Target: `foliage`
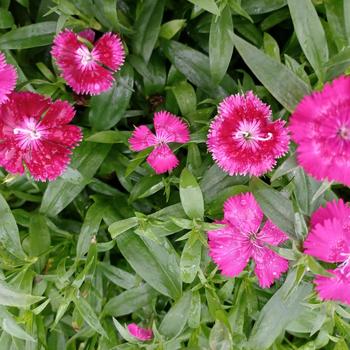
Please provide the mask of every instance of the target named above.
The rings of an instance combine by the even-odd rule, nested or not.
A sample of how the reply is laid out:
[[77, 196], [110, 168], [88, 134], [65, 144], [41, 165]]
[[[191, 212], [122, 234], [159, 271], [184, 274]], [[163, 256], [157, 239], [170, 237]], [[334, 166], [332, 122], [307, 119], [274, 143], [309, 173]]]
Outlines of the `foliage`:
[[[282, 350], [307, 349], [346, 350], [349, 345], [349, 307], [331, 302], [321, 302], [313, 291], [312, 274], [325, 274], [324, 266], [302, 253], [302, 242], [306, 234], [311, 213], [323, 203], [339, 196], [347, 200], [348, 190], [340, 185], [317, 182], [296, 165], [293, 144], [290, 151], [270, 173], [260, 179], [243, 176], [228, 176], [215, 165], [206, 148], [206, 135], [218, 103], [229, 94], [251, 90], [272, 106], [274, 117], [287, 119], [302, 97], [314, 89], [320, 89], [326, 81], [350, 70], [350, 0], [86, 0], [2, 0], [0, 4], [0, 49], [17, 69], [19, 80], [17, 90], [27, 90], [66, 100], [75, 105], [78, 114], [74, 122], [84, 130], [84, 141], [75, 151], [69, 169], [58, 179], [50, 183], [35, 182], [28, 176], [11, 176], [1, 171], [0, 200], [0, 309], [0, 349], [165, 349], [207, 349]], [[222, 277], [208, 256], [206, 231], [219, 227], [213, 221], [221, 216], [223, 202], [230, 196], [251, 190], [267, 217], [288, 234], [290, 241], [277, 251], [290, 261], [290, 272], [270, 289], [259, 289], [251, 265], [236, 279]], [[79, 30], [91, 28], [100, 33], [111, 31], [120, 33], [127, 51], [126, 63], [116, 75], [115, 85], [109, 91], [93, 97], [77, 96], [64, 83], [51, 59], [50, 50], [54, 34], [67, 27]], [[191, 140], [187, 145], [173, 145], [181, 164], [170, 174], [156, 175], [145, 161], [148, 150], [136, 154], [130, 150], [128, 140], [135, 125], [152, 124], [153, 112], [165, 109], [184, 118], [190, 126]], [[141, 344], [129, 334], [125, 326], [131, 322], [142, 323], [154, 329], [154, 341]]]

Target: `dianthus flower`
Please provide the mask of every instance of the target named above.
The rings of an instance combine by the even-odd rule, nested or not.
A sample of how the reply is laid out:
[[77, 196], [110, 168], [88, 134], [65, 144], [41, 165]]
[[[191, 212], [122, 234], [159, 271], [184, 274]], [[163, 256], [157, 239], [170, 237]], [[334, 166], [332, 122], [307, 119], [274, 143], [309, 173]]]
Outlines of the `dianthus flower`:
[[336, 300], [350, 305], [350, 207], [345, 204], [342, 200], [337, 201], [336, 200], [327, 203], [326, 207], [321, 207], [312, 215], [310, 232], [304, 243], [305, 253], [328, 263], [339, 263], [338, 267], [332, 270], [327, 271], [333, 275], [331, 277], [323, 276], [317, 276], [315, 279], [316, 289], [319, 295], [322, 300]]
[[153, 337], [153, 333], [151, 329], [148, 329], [140, 327], [136, 324], [134, 323], [132, 323], [127, 326], [128, 330], [131, 335], [139, 340], [143, 341], [147, 341], [152, 339]]
[[290, 119], [290, 129], [292, 134], [292, 138], [298, 146], [297, 151], [297, 158], [299, 163], [307, 172], [318, 180], [334, 180], [350, 186], [350, 77], [341, 76], [330, 83], [325, 84], [323, 90], [304, 97], [299, 104]]
[[219, 105], [218, 110], [218, 114], [211, 124], [207, 142], [208, 148], [219, 167], [231, 175], [247, 175], [260, 176], [272, 169], [276, 163], [276, 159], [284, 155], [288, 151], [289, 137], [287, 131], [284, 127], [285, 122], [281, 120], [275, 121], [271, 121], [271, 111], [268, 105], [264, 103], [250, 91], [244, 95], [240, 94], [232, 95], [224, 99]]
[[[95, 95], [107, 90], [111, 87], [114, 81], [113, 73], [119, 69], [124, 62], [125, 52], [121, 40], [118, 35], [109, 32], [104, 34], [101, 38], [94, 42], [95, 33], [91, 30], [86, 30], [77, 34], [67, 29], [55, 37], [51, 53], [61, 71], [63, 77], [71, 88], [78, 94], [88, 94]], [[90, 42], [91, 49], [84, 41]]]
[[4, 54], [0, 52], [0, 104], [1, 104], [8, 100], [8, 96], [13, 90], [16, 84], [17, 74], [15, 68], [11, 64], [7, 64], [6, 61], [5, 56]]
[[231, 197], [224, 203], [224, 219], [218, 223], [226, 225], [219, 229], [208, 232], [209, 242], [209, 254], [214, 261], [225, 276], [234, 277], [239, 275], [252, 258], [255, 263], [255, 273], [262, 288], [268, 287], [285, 272], [288, 270], [288, 262], [268, 247], [267, 245], [277, 246], [288, 239], [286, 235], [269, 220], [262, 225], [264, 215], [254, 197], [250, 193], [246, 193]]
[[24, 164], [35, 180], [53, 180], [62, 174], [70, 161], [71, 149], [75, 147], [82, 139], [82, 134], [79, 127], [72, 125], [67, 125], [73, 118], [75, 114], [74, 108], [67, 102], [59, 100], [52, 102], [50, 98], [45, 97], [39, 94], [28, 92], [14, 92], [9, 97], [8, 101], [0, 106], [0, 166], [3, 166], [8, 172], [16, 174], [23, 174], [25, 170]]
[[179, 162], [174, 153], [167, 144], [172, 142], [181, 143], [186, 143], [190, 139], [188, 127], [180, 118], [166, 111], [161, 111], [154, 114], [154, 121], [155, 135], [151, 132], [149, 128], [144, 125], [135, 128], [131, 138], [129, 140], [130, 146], [133, 151], [140, 151], [150, 147], [154, 146], [153, 151], [148, 155], [147, 161], [157, 174], [164, 173], [173, 169], [177, 166]]

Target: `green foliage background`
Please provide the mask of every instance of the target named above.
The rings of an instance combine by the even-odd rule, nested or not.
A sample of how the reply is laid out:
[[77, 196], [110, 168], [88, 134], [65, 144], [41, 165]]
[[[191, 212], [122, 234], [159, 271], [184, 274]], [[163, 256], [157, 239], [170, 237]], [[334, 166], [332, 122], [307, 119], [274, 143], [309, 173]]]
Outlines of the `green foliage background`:
[[[74, 152], [73, 161], [64, 175], [52, 183], [35, 183], [28, 177], [14, 177], [1, 172], [0, 199], [0, 349], [70, 349], [184, 349], [311, 350], [315, 349], [346, 350], [350, 339], [350, 308], [336, 303], [319, 301], [313, 291], [312, 278], [315, 273], [325, 274], [324, 267], [302, 253], [302, 241], [306, 234], [310, 214], [323, 203], [338, 196], [348, 198], [349, 190], [339, 185], [317, 182], [296, 165], [293, 144], [290, 152], [271, 173], [261, 179], [226, 175], [214, 165], [205, 145], [208, 126], [215, 114], [218, 102], [229, 94], [251, 90], [272, 106], [274, 117], [287, 119], [302, 97], [314, 89], [320, 89], [326, 81], [346, 72], [350, 65], [350, 0], [344, 0], [76, 0], [0, 0], [0, 50], [5, 52], [9, 62], [16, 65], [19, 76], [18, 90], [34, 91], [70, 101], [78, 111], [75, 122], [84, 129], [84, 141]], [[267, 216], [290, 236], [291, 241], [277, 252], [290, 259], [290, 272], [270, 289], [259, 289], [251, 266], [237, 278], [228, 280], [219, 274], [207, 255], [206, 230], [217, 227], [212, 221], [222, 215], [222, 205], [227, 197], [251, 190]], [[110, 91], [91, 98], [75, 96], [60, 77], [51, 59], [50, 48], [54, 35], [65, 27], [81, 30], [89, 27], [101, 33], [111, 31], [120, 33], [128, 53], [126, 63], [117, 75], [117, 82]], [[158, 176], [144, 161], [148, 151], [133, 155], [127, 142], [134, 125], [151, 124], [153, 111], [164, 109], [185, 117], [191, 128], [191, 142], [176, 149], [182, 164], [169, 175]], [[130, 336], [124, 327], [132, 321], [154, 329], [154, 342], [141, 344]]]

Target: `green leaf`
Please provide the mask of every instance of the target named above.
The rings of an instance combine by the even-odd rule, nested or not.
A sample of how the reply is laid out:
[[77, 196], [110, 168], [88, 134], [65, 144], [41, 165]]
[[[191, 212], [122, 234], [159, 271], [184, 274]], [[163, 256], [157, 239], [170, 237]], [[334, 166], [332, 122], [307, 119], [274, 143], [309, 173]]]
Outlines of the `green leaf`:
[[137, 276], [126, 271], [104, 262], [99, 262], [97, 266], [98, 270], [101, 270], [105, 277], [114, 284], [121, 287], [125, 289], [131, 289], [136, 286], [138, 282], [138, 278]]
[[201, 300], [200, 295], [198, 291], [194, 291], [192, 294], [190, 310], [189, 311], [188, 324], [190, 328], [194, 328], [195, 329], [199, 327], [200, 326], [201, 312]]
[[187, 0], [190, 2], [211, 13], [215, 15], [220, 15], [220, 13], [219, 9], [216, 4], [215, 0]]
[[133, 43], [133, 49], [134, 53], [139, 55], [143, 57], [144, 61], [147, 63], [150, 58], [158, 37], [160, 31], [160, 27], [163, 15], [164, 7], [164, 0], [144, 0], [141, 4], [141, 8], [138, 14], [134, 27], [135, 32], [132, 43]]
[[17, 323], [10, 315], [9, 312], [7, 316], [7, 317], [3, 319], [1, 326], [4, 331], [12, 336], [17, 338], [20, 339], [35, 343], [37, 341], [36, 340], [21, 328]]
[[43, 22], [29, 25], [19, 28], [14, 29], [0, 36], [0, 49], [24, 49], [43, 46], [49, 45], [52, 43], [53, 37], [56, 32], [56, 22]]
[[138, 225], [139, 220], [135, 217], [131, 217], [131, 218], [126, 219], [115, 222], [111, 225], [109, 226], [108, 230], [111, 235], [112, 239], [114, 239], [121, 234]]
[[264, 50], [267, 55], [279, 62], [280, 62], [280, 52], [279, 47], [277, 42], [270, 34], [266, 33], [264, 33], [263, 40]]
[[161, 37], [168, 40], [172, 39], [181, 29], [185, 27], [186, 23], [186, 20], [182, 19], [177, 19], [169, 21], [163, 24], [162, 24], [159, 35]]
[[108, 130], [106, 131], [101, 131], [94, 134], [88, 137], [85, 141], [91, 142], [112, 144], [119, 143], [121, 143], [128, 144], [128, 140], [131, 134], [130, 132], [114, 130]]
[[[51, 243], [51, 238], [49, 229], [46, 222], [46, 218], [42, 215], [38, 213], [36, 213], [31, 216], [29, 228], [29, 234], [30, 252], [31, 256], [36, 257], [40, 256], [41, 254], [46, 252], [49, 248]], [[45, 266], [47, 259], [46, 255], [39, 258], [36, 264], [37, 269], [40, 273]]]
[[201, 255], [202, 243], [198, 240], [196, 235], [192, 232], [189, 239], [187, 240], [182, 253], [180, 262], [181, 276], [183, 281], [187, 283], [192, 283], [196, 276], [198, 271], [201, 259]]
[[4, 29], [9, 28], [13, 25], [14, 21], [13, 17], [11, 13], [11, 12], [3, 8], [0, 8], [0, 29]]
[[12, 254], [17, 257], [21, 259], [25, 259], [26, 257], [21, 245], [19, 233], [18, 228], [16, 222], [8, 205], [6, 201], [0, 193], [0, 242], [3, 247]]
[[77, 297], [73, 299], [76, 307], [82, 317], [87, 324], [94, 330], [100, 334], [105, 337], [108, 337], [98, 318], [96, 314], [89, 303], [82, 297]]
[[250, 188], [255, 198], [256, 199], [265, 215], [277, 226], [283, 231], [292, 239], [297, 239], [295, 232], [294, 223], [294, 212], [292, 202], [276, 190], [272, 188], [258, 178], [252, 178], [250, 182]]
[[91, 107], [89, 115], [89, 120], [92, 127], [97, 130], [104, 130], [109, 129], [116, 125], [125, 115], [125, 112], [129, 104], [132, 93], [133, 84], [134, 80], [133, 75], [133, 70], [127, 62], [117, 74], [116, 80], [111, 89], [91, 98]]
[[75, 150], [71, 165], [71, 167], [79, 172], [81, 176], [77, 179], [70, 179], [60, 178], [52, 182], [48, 185], [43, 197], [40, 209], [41, 212], [49, 216], [54, 216], [61, 212], [84, 188], [98, 169], [110, 150], [111, 145], [101, 144], [97, 144], [89, 142], [84, 142]]
[[304, 96], [310, 92], [307, 84], [294, 74], [282, 64], [271, 58], [255, 47], [244, 40], [235, 35], [234, 37], [235, 46], [245, 62], [257, 77], [277, 100], [289, 111], [293, 111], [295, 107]]
[[176, 299], [182, 294], [182, 286], [180, 274], [180, 270], [176, 253], [170, 244], [165, 238], [163, 244], [161, 245], [145, 237], [140, 237], [132, 232], [128, 231], [117, 238], [117, 244], [122, 254], [138, 275], [140, 275], [148, 284], [161, 293], [170, 297]]
[[77, 244], [76, 257], [78, 260], [84, 255], [88, 252], [93, 236], [97, 235], [102, 219], [105, 209], [106, 208], [98, 203], [93, 203], [89, 208], [86, 213], [84, 221], [82, 226], [80, 232]]
[[164, 336], [169, 339], [174, 338], [179, 335], [185, 326], [187, 322], [189, 314], [191, 303], [191, 299], [192, 295], [190, 291], [186, 291], [183, 295], [170, 309], [163, 319], [159, 327], [159, 332]]
[[213, 79], [211, 78], [210, 71], [209, 58], [204, 54], [176, 41], [161, 40], [161, 43], [164, 53], [167, 57], [174, 65], [190, 82], [199, 87], [211, 97], [216, 98], [221, 98], [226, 97], [233, 89], [234, 91], [235, 84], [227, 74], [219, 85], [214, 83]]
[[326, 66], [326, 79], [329, 80], [333, 79], [338, 76], [344, 73], [350, 66], [350, 47], [346, 47], [341, 51], [330, 59], [327, 63]]
[[271, 12], [273, 11], [281, 8], [287, 4], [287, 0], [244, 0], [242, 4], [242, 7], [251, 15], [256, 15]]
[[162, 176], [156, 175], [153, 176], [143, 177], [140, 181], [135, 184], [130, 193], [130, 199], [129, 197], [130, 202], [134, 201], [137, 199], [148, 197], [162, 189], [164, 187], [164, 183], [162, 180]]
[[204, 202], [202, 193], [200, 188], [195, 178], [188, 169], [184, 168], [181, 174], [180, 179], [180, 193], [181, 203], [187, 216], [193, 219], [202, 219], [204, 215]]
[[29, 306], [43, 299], [43, 297], [26, 294], [16, 289], [9, 285], [5, 282], [0, 280], [0, 305], [7, 306], [13, 306], [21, 308], [24, 308]]
[[325, 4], [327, 18], [332, 34], [332, 36], [339, 50], [348, 45], [350, 42], [349, 38], [347, 36], [345, 25], [345, 14], [350, 12], [343, 11], [345, 10], [344, 5], [347, 0], [327, 0], [323, 3]]
[[191, 84], [185, 81], [181, 81], [172, 87], [172, 92], [173, 92], [181, 112], [181, 114], [185, 116], [190, 113], [195, 111], [196, 110], [197, 102], [196, 94], [194, 89]]
[[295, 273], [289, 273], [287, 280], [284, 284], [271, 298], [265, 305], [261, 311], [253, 327], [249, 340], [249, 347], [255, 350], [267, 350], [283, 332], [287, 326], [301, 315], [305, 307], [303, 304], [305, 299], [310, 293], [312, 290], [312, 285], [307, 283], [302, 283], [291, 291], [295, 278]]
[[210, 67], [211, 75], [215, 83], [219, 83], [225, 75], [231, 60], [234, 45], [233, 42], [233, 25], [231, 11], [229, 6], [226, 6], [222, 11], [219, 17], [212, 16], [209, 39], [209, 53]]
[[212, 349], [223, 350], [230, 350], [233, 348], [233, 344], [232, 339], [230, 332], [223, 322], [219, 321], [221, 320], [216, 320], [216, 321], [210, 333], [209, 340], [210, 348]]
[[324, 74], [324, 65], [328, 60], [329, 53], [328, 52], [328, 47], [325, 33], [317, 13], [311, 0], [288, 0], [288, 4], [293, 22], [296, 34], [301, 47], [304, 53], [311, 65], [314, 69], [319, 79], [323, 82]]
[[152, 301], [156, 298], [157, 292], [147, 284], [144, 284], [139, 287], [130, 289], [121, 293], [118, 295], [108, 300], [107, 304], [105, 305], [103, 313], [109, 315], [113, 316], [118, 317], [130, 314], [144, 307], [151, 305]]

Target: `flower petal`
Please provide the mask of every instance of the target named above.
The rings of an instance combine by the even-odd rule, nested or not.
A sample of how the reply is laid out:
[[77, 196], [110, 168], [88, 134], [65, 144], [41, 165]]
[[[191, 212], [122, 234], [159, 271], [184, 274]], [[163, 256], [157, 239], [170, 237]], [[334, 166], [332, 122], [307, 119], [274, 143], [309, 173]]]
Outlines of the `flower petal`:
[[277, 254], [273, 251], [267, 248], [257, 248], [253, 250], [253, 259], [255, 262], [255, 270], [254, 270], [259, 282], [259, 285], [263, 288], [268, 288], [273, 284], [275, 280], [280, 278], [281, 274], [288, 270], [288, 261]]
[[348, 230], [344, 230], [342, 223], [337, 219], [327, 219], [322, 224], [318, 224], [311, 230], [304, 243], [305, 253], [313, 256], [324, 261], [332, 263], [345, 261], [349, 253], [350, 255], [350, 234]]
[[263, 217], [263, 213], [255, 199], [251, 193], [245, 193], [228, 198], [224, 204], [224, 218], [237, 230], [244, 233], [256, 233], [262, 221]]
[[157, 174], [161, 174], [164, 173], [173, 169], [177, 166], [179, 162], [178, 160], [171, 149], [167, 145], [163, 144], [159, 145], [157, 145], [147, 158], [147, 161], [152, 168], [154, 169]]
[[132, 323], [128, 325], [127, 328], [130, 334], [139, 340], [143, 341], [147, 341], [152, 339], [153, 337], [153, 333], [151, 329], [148, 329], [140, 327], [136, 324], [134, 323]]
[[350, 292], [349, 294], [350, 286], [350, 279], [349, 266], [344, 270], [338, 268], [334, 270], [327, 270], [334, 275], [333, 277], [317, 276], [314, 281], [316, 285], [316, 289], [319, 295], [322, 300], [330, 300], [339, 301], [346, 304], [350, 305]]
[[269, 220], [267, 220], [265, 224], [258, 234], [258, 238], [262, 241], [271, 245], [277, 246], [282, 243], [288, 240], [288, 236]]
[[163, 111], [154, 113], [154, 123], [156, 134], [157, 139], [161, 141], [166, 143], [171, 142], [185, 143], [189, 141], [190, 137], [188, 127], [186, 123], [180, 118], [166, 111]]
[[135, 129], [132, 134], [131, 138], [129, 138], [130, 148], [134, 151], [140, 151], [152, 146], [155, 146], [157, 142], [156, 139], [155, 135], [151, 132], [149, 128], [144, 125], [139, 126], [135, 128]]
[[5, 141], [0, 144], [0, 165], [6, 169], [9, 172], [13, 174], [24, 174], [23, 159], [23, 152], [19, 149], [14, 141]]
[[4, 54], [0, 52], [0, 104], [8, 100], [8, 96], [13, 90], [15, 88], [17, 77], [16, 69], [11, 65], [6, 63], [5, 55]]
[[42, 129], [55, 127], [60, 125], [69, 123], [73, 119], [75, 115], [75, 110], [67, 101], [57, 100], [55, 102], [51, 103], [44, 116], [40, 123], [40, 126]]
[[209, 245], [209, 255], [218, 266], [223, 275], [230, 277], [238, 276], [243, 270], [249, 261], [251, 254], [251, 246], [248, 240], [233, 227], [228, 223], [224, 221], [219, 223], [225, 223], [229, 225], [217, 230], [208, 231]]

